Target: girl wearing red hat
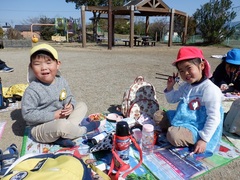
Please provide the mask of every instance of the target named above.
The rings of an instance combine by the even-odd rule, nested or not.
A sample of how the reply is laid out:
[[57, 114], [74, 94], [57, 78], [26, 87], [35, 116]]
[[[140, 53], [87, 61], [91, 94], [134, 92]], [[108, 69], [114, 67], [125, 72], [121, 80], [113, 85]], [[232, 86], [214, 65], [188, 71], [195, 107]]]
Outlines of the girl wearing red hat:
[[[210, 71], [210, 66], [207, 60], [204, 58], [201, 50], [195, 47], [183, 47], [179, 50], [177, 58], [173, 63], [179, 72], [169, 77], [167, 83], [167, 87], [164, 92], [166, 98], [169, 103], [179, 103], [177, 109], [167, 111], [167, 115], [170, 125], [167, 130], [167, 140], [173, 145], [177, 147], [182, 147], [187, 146], [192, 147], [193, 153], [212, 153], [216, 148], [220, 139], [222, 134], [223, 112], [221, 104], [222, 100], [222, 93], [218, 87], [208, 79], [211, 76]], [[178, 89], [174, 89], [175, 80], [179, 73], [184, 82], [180, 84]], [[163, 120], [160, 124], [166, 125]]]

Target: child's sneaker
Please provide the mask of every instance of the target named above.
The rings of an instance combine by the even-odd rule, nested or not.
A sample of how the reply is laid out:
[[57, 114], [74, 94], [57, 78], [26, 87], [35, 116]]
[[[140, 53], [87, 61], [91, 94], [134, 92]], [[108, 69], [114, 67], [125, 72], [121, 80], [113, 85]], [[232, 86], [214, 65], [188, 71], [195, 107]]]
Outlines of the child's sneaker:
[[4, 175], [8, 168], [18, 159], [19, 155], [17, 148], [18, 147], [14, 144], [10, 145], [1, 155], [0, 153], [0, 165], [1, 163], [0, 175]]
[[14, 68], [11, 68], [7, 66], [4, 67], [4, 68], [0, 70], [0, 72], [10, 72], [14, 71]]
[[55, 145], [58, 145], [62, 147], [73, 147], [77, 144], [70, 139], [59, 138], [59, 139], [52, 143]]

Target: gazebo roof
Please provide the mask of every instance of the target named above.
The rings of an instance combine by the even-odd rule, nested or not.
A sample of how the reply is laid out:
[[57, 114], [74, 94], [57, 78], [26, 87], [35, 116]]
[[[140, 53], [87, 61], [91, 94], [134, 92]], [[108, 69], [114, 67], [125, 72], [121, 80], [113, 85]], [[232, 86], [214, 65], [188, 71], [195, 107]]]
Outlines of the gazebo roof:
[[[129, 20], [130, 19], [129, 16], [123, 15], [116, 15], [115, 18], [118, 19], [122, 19]], [[108, 19], [108, 14], [101, 14], [100, 17], [100, 19]], [[89, 20], [94, 20], [95, 18], [94, 17], [90, 17]]]
[[[171, 12], [171, 8], [161, 0], [135, 0], [128, 3], [127, 3], [123, 6], [113, 6], [112, 9], [112, 13], [115, 15], [128, 15], [130, 14], [130, 10], [132, 5], [134, 6], [134, 15], [137, 16], [170, 16]], [[108, 6], [87, 6], [85, 11], [89, 11], [103, 13], [108, 13]], [[187, 16], [187, 13], [177, 10], [175, 10], [175, 15], [186, 16]]]
[[[99, 13], [98, 16], [101, 14], [106, 14], [110, 13], [111, 16], [109, 16], [108, 23], [109, 23], [108, 30], [108, 36], [109, 34], [108, 43], [109, 49], [111, 49], [113, 43], [112, 39], [114, 39], [114, 33], [112, 33], [114, 29], [114, 24], [110, 24], [113, 22], [112, 18], [113, 18], [117, 15], [126, 15], [130, 16], [130, 42], [129, 47], [133, 47], [134, 25], [134, 16], [145, 16], [146, 18], [145, 34], [148, 34], [149, 24], [149, 17], [152, 16], [169, 16], [170, 18], [169, 29], [169, 33], [168, 46], [171, 46], [172, 42], [172, 38], [171, 34], [173, 34], [174, 22], [174, 17], [179, 16], [183, 16], [185, 21], [184, 20], [184, 24], [185, 28], [183, 28], [183, 43], [186, 43], [187, 26], [188, 22], [188, 17], [187, 13], [171, 8], [161, 0], [134, 0], [122, 6], [111, 6], [110, 8], [107, 6], [89, 6], [83, 7], [83, 11], [82, 12], [88, 11], [92, 11], [94, 13]], [[85, 43], [83, 43], [83, 46], [85, 46]]]

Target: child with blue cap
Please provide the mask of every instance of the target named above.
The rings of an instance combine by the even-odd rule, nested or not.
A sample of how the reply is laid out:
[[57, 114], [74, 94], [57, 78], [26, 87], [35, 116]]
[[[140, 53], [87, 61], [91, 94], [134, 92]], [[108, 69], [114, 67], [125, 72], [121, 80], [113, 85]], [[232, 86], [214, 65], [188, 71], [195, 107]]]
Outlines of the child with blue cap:
[[240, 49], [234, 48], [227, 53], [225, 57], [223, 57], [223, 61], [219, 64], [215, 70], [211, 79], [214, 83], [215, 84], [221, 89], [223, 93], [228, 92], [239, 92], [240, 90]]

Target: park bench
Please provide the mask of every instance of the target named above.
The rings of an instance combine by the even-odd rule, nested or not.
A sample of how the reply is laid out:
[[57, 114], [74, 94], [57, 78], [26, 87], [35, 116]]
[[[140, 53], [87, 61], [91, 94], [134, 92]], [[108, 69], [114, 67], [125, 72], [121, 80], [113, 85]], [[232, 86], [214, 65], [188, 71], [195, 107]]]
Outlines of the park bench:
[[129, 46], [130, 45], [130, 41], [127, 39], [122, 39], [122, 40], [125, 44], [125, 46]]

